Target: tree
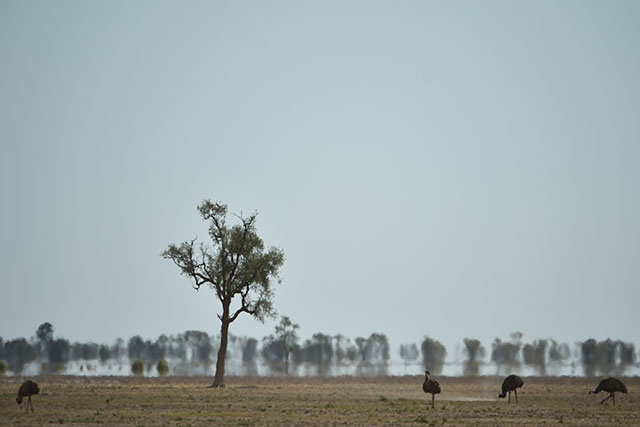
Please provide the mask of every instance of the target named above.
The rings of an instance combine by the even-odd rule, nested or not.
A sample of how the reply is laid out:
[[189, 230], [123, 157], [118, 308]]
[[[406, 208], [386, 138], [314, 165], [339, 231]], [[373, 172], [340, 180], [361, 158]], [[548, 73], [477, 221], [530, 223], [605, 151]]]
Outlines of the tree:
[[537, 340], [530, 344], [525, 344], [522, 350], [523, 358], [525, 364], [535, 367], [538, 371], [539, 375], [543, 376], [546, 375], [546, 360], [547, 348], [548, 344], [546, 340], [542, 339], [543, 340]]
[[418, 359], [419, 355], [419, 351], [417, 346], [414, 342], [410, 344], [402, 344], [400, 347], [400, 354], [401, 358], [405, 361], [405, 367], [410, 363]]
[[35, 348], [29, 344], [25, 338], [20, 338], [5, 342], [5, 350], [6, 360], [11, 370], [16, 373], [21, 373], [24, 367], [24, 365], [35, 360], [37, 356]]
[[263, 323], [266, 317], [274, 317], [272, 280], [280, 282], [278, 273], [285, 260], [284, 252], [275, 246], [265, 250], [264, 244], [256, 231], [257, 212], [249, 216], [233, 215], [241, 223], [231, 226], [227, 225], [228, 208], [223, 203], [206, 200], [197, 207], [203, 220], [209, 222], [209, 235], [213, 245], [196, 244], [197, 238], [178, 245], [170, 244], [161, 257], [173, 261], [183, 274], [192, 280], [194, 289], [198, 291], [203, 284], [212, 288], [221, 304], [222, 313], [218, 315], [221, 325], [220, 344], [217, 357], [215, 377], [211, 387], [223, 387], [226, 355], [229, 336], [229, 326], [243, 313], [247, 313]]
[[41, 324], [36, 331], [36, 337], [38, 344], [33, 346], [37, 349], [40, 356], [40, 361], [42, 364], [43, 368], [47, 366], [47, 362], [50, 362], [49, 358], [49, 354], [53, 341], [53, 326], [48, 322], [44, 322], [46, 323]]
[[434, 374], [438, 374], [441, 373], [444, 365], [447, 353], [445, 346], [436, 340], [426, 337], [421, 345], [424, 367]]
[[465, 346], [465, 351], [467, 355], [467, 360], [464, 366], [464, 376], [476, 376], [479, 374], [480, 364], [485, 355], [485, 350], [480, 341], [476, 339], [472, 338], [465, 338], [463, 342]]
[[284, 364], [285, 374], [289, 376], [289, 362], [290, 356], [297, 344], [298, 338], [296, 331], [299, 327], [299, 325], [292, 322], [288, 316], [282, 316], [280, 324], [276, 325], [275, 332], [276, 339], [281, 342], [284, 350]]
[[518, 356], [520, 352], [522, 344], [521, 342], [522, 338], [522, 333], [518, 332], [514, 332], [510, 334], [511, 338], [511, 342], [503, 342], [497, 337], [492, 345], [492, 350], [491, 359], [496, 365], [499, 374], [501, 367], [506, 367], [510, 370], [513, 370], [520, 366], [520, 362]]

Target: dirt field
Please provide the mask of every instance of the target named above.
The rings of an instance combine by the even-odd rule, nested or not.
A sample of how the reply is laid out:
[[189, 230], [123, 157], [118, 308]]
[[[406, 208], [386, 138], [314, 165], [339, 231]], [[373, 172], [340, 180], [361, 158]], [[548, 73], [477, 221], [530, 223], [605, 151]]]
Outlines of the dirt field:
[[226, 389], [206, 389], [212, 378], [139, 379], [118, 377], [97, 378], [53, 376], [33, 378], [40, 384], [41, 393], [33, 398], [35, 413], [27, 413], [16, 408], [15, 398], [21, 379], [4, 377], [0, 383], [0, 426], [64, 425], [69, 426], [119, 425], [134, 426], [279, 426], [309, 425], [316, 426], [369, 426], [398, 425], [459, 426], [539, 426], [544, 425], [597, 426], [640, 425], [640, 400], [636, 394], [640, 387], [640, 378], [623, 378], [629, 389], [629, 395], [616, 395], [616, 406], [610, 401], [598, 404], [606, 395], [588, 395], [588, 390], [596, 387], [598, 380], [577, 378], [548, 378], [526, 377], [524, 386], [518, 393], [519, 403], [508, 404], [506, 399], [497, 399], [502, 378], [493, 377], [461, 378], [438, 377], [443, 393], [436, 396], [435, 410], [428, 405], [430, 398], [421, 391], [422, 377], [340, 378], [260, 378], [228, 377]]

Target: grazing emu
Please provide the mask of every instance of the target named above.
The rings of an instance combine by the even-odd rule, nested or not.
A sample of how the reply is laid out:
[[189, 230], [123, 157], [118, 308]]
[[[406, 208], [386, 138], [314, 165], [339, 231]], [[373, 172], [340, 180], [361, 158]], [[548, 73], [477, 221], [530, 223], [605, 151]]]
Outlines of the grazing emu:
[[628, 391], [625, 385], [618, 379], [610, 377], [601, 381], [595, 390], [589, 392], [589, 394], [597, 394], [601, 391], [609, 392], [609, 396], [604, 399], [600, 402], [601, 404], [607, 400], [612, 398], [614, 406], [615, 404], [615, 392], [621, 392], [626, 394]]
[[502, 389], [502, 393], [498, 395], [498, 398], [504, 398], [508, 394], [508, 401], [510, 404], [510, 396], [512, 391], [515, 393], [516, 403], [518, 402], [517, 392], [517, 388], [522, 387], [524, 383], [521, 377], [514, 375], [510, 375], [503, 380]]
[[39, 393], [39, 389], [38, 384], [30, 380], [26, 380], [20, 387], [18, 391], [18, 397], [16, 397], [16, 401], [19, 406], [22, 402], [24, 397], [29, 398], [25, 407], [28, 413], [29, 407], [33, 413], [33, 405], [31, 400], [31, 396]]
[[429, 379], [430, 372], [428, 370], [424, 372], [426, 377], [422, 387], [425, 393], [430, 393], [432, 396], [431, 405], [434, 409], [434, 404], [435, 394], [440, 394], [441, 390], [439, 383], [436, 381]]

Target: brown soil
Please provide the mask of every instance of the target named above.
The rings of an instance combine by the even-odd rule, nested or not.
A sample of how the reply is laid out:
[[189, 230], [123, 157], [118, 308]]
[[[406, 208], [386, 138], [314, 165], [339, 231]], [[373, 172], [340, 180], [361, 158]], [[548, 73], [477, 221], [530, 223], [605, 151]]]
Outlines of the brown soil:
[[609, 400], [603, 404], [599, 403], [607, 394], [589, 395], [588, 391], [595, 388], [599, 380], [567, 377], [551, 378], [525, 377], [525, 386], [518, 391], [519, 403], [507, 403], [506, 399], [497, 399], [502, 379], [497, 377], [437, 377], [443, 392], [436, 396], [435, 410], [430, 408], [430, 398], [421, 391], [422, 377], [334, 378], [264, 378], [228, 377], [225, 389], [207, 389], [212, 378], [194, 378], [140, 379], [121, 377], [81, 377], [49, 376], [33, 378], [40, 384], [41, 394], [33, 397], [35, 412], [30, 414], [18, 409], [15, 400], [22, 378], [4, 378], [0, 383], [0, 426], [64, 425], [69, 426], [117, 425], [172, 426], [340, 426], [428, 425], [433, 426], [537, 426], [546, 425], [595, 426], [640, 425], [640, 401], [636, 396], [636, 390], [640, 390], [640, 378], [623, 378], [630, 392], [626, 395], [616, 395], [616, 406]]

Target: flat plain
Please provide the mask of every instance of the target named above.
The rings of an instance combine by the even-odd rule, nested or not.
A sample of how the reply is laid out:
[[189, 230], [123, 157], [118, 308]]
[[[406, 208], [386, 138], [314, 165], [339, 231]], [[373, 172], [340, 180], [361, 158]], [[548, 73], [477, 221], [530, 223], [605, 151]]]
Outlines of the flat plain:
[[156, 378], [40, 376], [32, 378], [40, 385], [41, 393], [33, 397], [34, 413], [27, 413], [16, 406], [15, 397], [23, 378], [7, 377], [0, 379], [0, 426], [64, 425], [69, 426], [397, 426], [412, 425], [445, 426], [539, 426], [547, 425], [594, 426], [640, 425], [640, 377], [622, 378], [629, 390], [629, 395], [616, 394], [616, 406], [610, 400], [599, 403], [607, 394], [589, 395], [588, 391], [595, 388], [601, 378], [551, 377], [524, 377], [525, 385], [518, 393], [519, 402], [498, 399], [502, 377], [433, 377], [441, 383], [442, 393], [436, 396], [435, 409], [430, 408], [430, 398], [421, 391], [423, 376], [385, 377], [226, 377], [227, 387], [218, 389], [205, 388], [213, 378], [193, 377]]

